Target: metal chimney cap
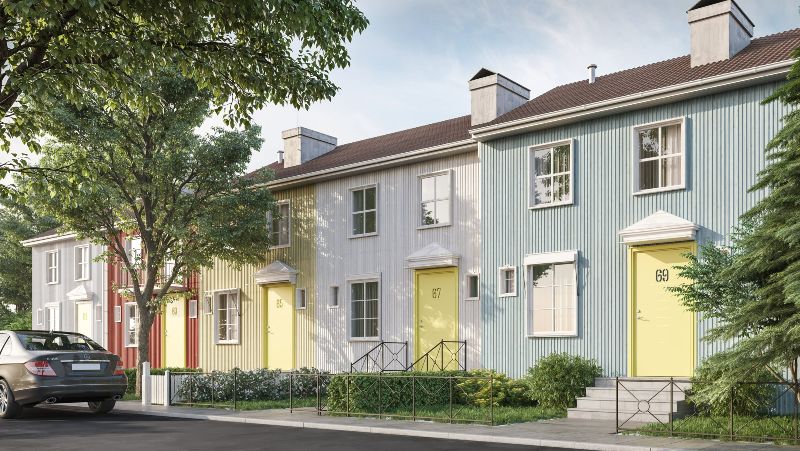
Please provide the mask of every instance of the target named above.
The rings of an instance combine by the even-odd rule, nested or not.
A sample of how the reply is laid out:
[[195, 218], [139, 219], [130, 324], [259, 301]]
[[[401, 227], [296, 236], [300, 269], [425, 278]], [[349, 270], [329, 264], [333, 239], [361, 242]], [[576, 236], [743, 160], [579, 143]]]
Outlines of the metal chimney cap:
[[590, 64], [587, 68], [588, 69], [596, 69], [598, 66], [595, 64], [594, 63]]

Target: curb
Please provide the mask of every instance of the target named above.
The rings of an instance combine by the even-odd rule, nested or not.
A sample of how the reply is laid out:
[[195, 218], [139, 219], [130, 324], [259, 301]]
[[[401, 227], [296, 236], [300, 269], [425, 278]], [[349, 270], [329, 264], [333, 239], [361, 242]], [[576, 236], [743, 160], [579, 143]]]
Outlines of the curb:
[[171, 412], [149, 411], [118, 409], [117, 412], [123, 413], [177, 418], [275, 426], [364, 433], [417, 437], [504, 444], [590, 450], [595, 451], [658, 451], [679, 450], [683, 448], [638, 446], [634, 445], [611, 444], [555, 440], [491, 435], [426, 431], [367, 426], [358, 426], [329, 423], [261, 419], [230, 416]]

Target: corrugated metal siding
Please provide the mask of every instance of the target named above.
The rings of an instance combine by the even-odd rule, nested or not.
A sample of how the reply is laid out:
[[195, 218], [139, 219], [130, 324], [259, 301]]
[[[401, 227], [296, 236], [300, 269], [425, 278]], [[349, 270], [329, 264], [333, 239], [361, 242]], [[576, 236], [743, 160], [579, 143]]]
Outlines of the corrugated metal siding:
[[[460, 256], [459, 271], [459, 338], [468, 342], [468, 368], [474, 368], [480, 365], [480, 301], [465, 301], [467, 273], [480, 270], [478, 256], [480, 236], [478, 152], [471, 152], [454, 156], [325, 182], [317, 184], [318, 225], [317, 284], [319, 302], [317, 309], [319, 321], [318, 357], [321, 368], [333, 371], [349, 370], [349, 364], [368, 351], [376, 342], [348, 341], [348, 277], [381, 273], [381, 336], [384, 341], [409, 341], [409, 364], [414, 355], [413, 299], [413, 270], [407, 268], [406, 257], [431, 243], [436, 243]], [[419, 175], [452, 169], [453, 185], [453, 226], [417, 230], [420, 207], [418, 200], [418, 179]], [[350, 188], [372, 184], [378, 185], [378, 236], [349, 238]], [[331, 286], [339, 286], [339, 308], [328, 308]]]
[[[482, 212], [482, 277], [484, 365], [518, 377], [540, 357], [555, 352], [567, 352], [597, 359], [607, 375], [624, 375], [626, 371], [626, 314], [627, 290], [626, 249], [617, 235], [618, 231], [660, 209], [700, 224], [699, 242], [725, 242], [739, 215], [749, 209], [764, 194], [747, 192], [765, 163], [764, 149], [769, 140], [781, 128], [781, 119], [789, 110], [779, 103], [760, 104], [780, 84], [772, 83], [593, 120], [506, 138], [481, 144]], [[579, 251], [578, 291], [579, 297], [578, 338], [525, 338], [525, 290], [521, 289], [518, 297], [497, 298], [496, 276], [497, 268], [506, 264], [517, 265], [520, 276], [524, 271], [522, 264], [525, 254], [574, 249]], [[632, 192], [632, 126], [682, 116], [687, 117], [688, 147], [686, 190], [633, 197]], [[532, 210], [527, 209], [528, 146], [569, 138], [575, 138], [575, 205]], [[702, 342], [698, 344], [698, 359], [704, 359], [720, 346]], [[702, 337], [709, 324], [700, 321], [697, 336]]]
[[[254, 283], [253, 276], [264, 265], [247, 265], [238, 270], [225, 262], [216, 260], [212, 268], [204, 268], [201, 273], [201, 300], [204, 293], [233, 288], [241, 288], [241, 306], [242, 312], [239, 345], [214, 344], [213, 315], [200, 314], [200, 366], [205, 370], [229, 370], [233, 368], [252, 369], [264, 367], [263, 337], [265, 333], [264, 314], [264, 289]], [[296, 366], [316, 367], [315, 345], [315, 311], [316, 301], [315, 278], [316, 252], [316, 213], [315, 190], [313, 185], [274, 193], [275, 198], [279, 200], [289, 199], [291, 206], [291, 247], [266, 251], [265, 265], [278, 259], [298, 270], [296, 288], [306, 288], [307, 306], [306, 310], [295, 310]]]

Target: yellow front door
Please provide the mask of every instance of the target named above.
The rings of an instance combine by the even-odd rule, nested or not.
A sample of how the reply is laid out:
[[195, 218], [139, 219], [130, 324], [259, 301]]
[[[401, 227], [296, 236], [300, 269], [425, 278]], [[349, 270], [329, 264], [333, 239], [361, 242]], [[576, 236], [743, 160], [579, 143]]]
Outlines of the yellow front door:
[[693, 313], [686, 310], [676, 295], [666, 289], [686, 282], [678, 274], [677, 266], [683, 266], [687, 261], [683, 254], [694, 251], [694, 242], [663, 245], [640, 246], [631, 248], [631, 336], [631, 376], [692, 376], [695, 365], [695, 318]]
[[266, 326], [265, 345], [266, 352], [265, 356], [266, 368], [273, 369], [290, 370], [295, 367], [294, 336], [294, 288], [291, 284], [266, 287], [266, 299], [267, 305], [265, 310], [266, 314], [265, 322]]
[[76, 312], [77, 318], [76, 324], [77, 328], [77, 332], [89, 337], [93, 339], [93, 331], [91, 314], [92, 312], [92, 304], [89, 302], [76, 303]]
[[[417, 270], [415, 274], [415, 355], [417, 359], [436, 345], [442, 340], [449, 341], [458, 341], [458, 271], [455, 267], [445, 269]], [[457, 355], [446, 354], [444, 358], [445, 362], [445, 369], [458, 369]], [[451, 343], [450, 347], [457, 352], [457, 347]]]
[[167, 303], [165, 307], [164, 318], [165, 366], [173, 368], [182, 368], [186, 366], [186, 315], [185, 300], [179, 299]]

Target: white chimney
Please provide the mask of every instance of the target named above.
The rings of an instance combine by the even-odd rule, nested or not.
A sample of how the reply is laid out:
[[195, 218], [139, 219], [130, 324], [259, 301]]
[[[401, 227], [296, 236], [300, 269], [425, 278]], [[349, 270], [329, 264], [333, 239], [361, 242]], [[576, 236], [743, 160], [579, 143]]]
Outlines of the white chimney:
[[283, 164], [284, 162], [284, 151], [282, 150], [280, 150], [277, 152], [278, 156], [278, 162], [279, 164]]
[[497, 73], [484, 69], [475, 74], [469, 82], [469, 87], [471, 95], [471, 125], [476, 125], [488, 122], [528, 101], [530, 97], [530, 90], [519, 84]]
[[590, 64], [587, 68], [589, 71], [589, 78], [588, 80], [590, 84], [591, 84], [595, 83], [596, 79], [596, 71], [597, 65], [595, 64]]
[[327, 135], [302, 127], [296, 127], [282, 132], [285, 154], [279, 154], [279, 158], [282, 158], [285, 168], [296, 166], [305, 163], [330, 151], [336, 147], [337, 143], [337, 138]]
[[753, 34], [754, 25], [734, 0], [701, 0], [688, 11], [688, 21], [690, 25], [691, 41], [691, 67], [697, 66], [729, 59], [750, 44]]

